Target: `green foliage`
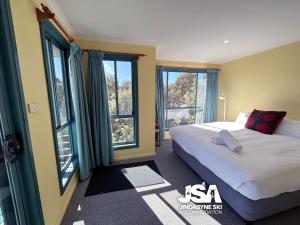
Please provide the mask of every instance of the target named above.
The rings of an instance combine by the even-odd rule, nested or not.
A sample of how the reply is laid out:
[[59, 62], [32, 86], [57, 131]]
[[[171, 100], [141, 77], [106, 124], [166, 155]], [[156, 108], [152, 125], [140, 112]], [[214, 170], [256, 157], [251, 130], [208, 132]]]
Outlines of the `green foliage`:
[[112, 119], [111, 121], [112, 131], [112, 135], [113, 143], [119, 143], [126, 142], [130, 142], [134, 140], [133, 119]]
[[[168, 85], [168, 90], [166, 90], [166, 94], [168, 99], [167, 104], [166, 115], [167, 113], [166, 127], [168, 128], [180, 125], [190, 124], [197, 123], [202, 123], [204, 103], [205, 99], [206, 77], [204, 76], [198, 75], [198, 84], [196, 84], [197, 80], [197, 74], [193, 73], [183, 73], [178, 75], [177, 76], [175, 81]], [[181, 107], [189, 107], [187, 108], [179, 108]]]
[[59, 113], [60, 121], [62, 124], [66, 122], [67, 120], [66, 103], [64, 90], [63, 81], [57, 78], [56, 79], [56, 91], [57, 101]]
[[[130, 142], [134, 140], [133, 119], [111, 119], [112, 135], [113, 143], [117, 143]], [[118, 101], [119, 115], [132, 115], [132, 85], [131, 81], [124, 81], [118, 83]], [[110, 113], [112, 115], [117, 115], [116, 106], [116, 97], [115, 82], [115, 78], [113, 74], [110, 74], [106, 76], [107, 87], [108, 89], [108, 94]]]
[[189, 107], [194, 106], [195, 102], [196, 84], [196, 78], [195, 74], [194, 74], [185, 73], [178, 76], [177, 77], [176, 82], [168, 86], [168, 104], [166, 104], [170, 107]]
[[120, 84], [119, 85], [118, 93], [119, 109], [119, 114], [126, 115], [131, 115], [132, 113], [132, 86], [131, 81], [124, 81]]
[[106, 76], [106, 83], [108, 91], [108, 95], [109, 105], [110, 113], [112, 114], [116, 114], [116, 100], [115, 83], [115, 79], [113, 74], [110, 74]]

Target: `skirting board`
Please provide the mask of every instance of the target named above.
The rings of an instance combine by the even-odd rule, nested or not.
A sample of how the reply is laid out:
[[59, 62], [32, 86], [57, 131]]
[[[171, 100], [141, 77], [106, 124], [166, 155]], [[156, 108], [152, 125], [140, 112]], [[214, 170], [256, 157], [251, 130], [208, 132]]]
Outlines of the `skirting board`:
[[119, 161], [133, 159], [139, 158], [152, 157], [156, 155], [156, 152], [149, 152], [151, 153], [146, 153], [134, 154], [130, 154], [122, 156], [115, 156], [114, 158], [114, 162]]

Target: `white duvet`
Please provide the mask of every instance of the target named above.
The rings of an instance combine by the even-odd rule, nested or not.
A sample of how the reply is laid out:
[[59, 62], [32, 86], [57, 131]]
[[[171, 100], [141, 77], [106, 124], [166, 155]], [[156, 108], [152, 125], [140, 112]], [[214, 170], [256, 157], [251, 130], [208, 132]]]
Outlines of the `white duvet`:
[[[209, 169], [217, 176], [233, 188], [248, 198], [254, 200], [272, 197], [281, 193], [294, 191], [300, 189], [300, 139], [276, 134], [272, 135], [267, 135], [247, 129], [236, 123], [226, 122], [218, 122], [199, 125], [188, 125], [171, 128], [170, 133], [171, 137], [188, 153], [196, 158], [203, 165]], [[236, 139], [238, 139], [243, 148], [241, 152], [235, 153], [229, 150], [226, 146], [211, 144], [211, 137], [216, 136], [221, 129], [228, 129]]]

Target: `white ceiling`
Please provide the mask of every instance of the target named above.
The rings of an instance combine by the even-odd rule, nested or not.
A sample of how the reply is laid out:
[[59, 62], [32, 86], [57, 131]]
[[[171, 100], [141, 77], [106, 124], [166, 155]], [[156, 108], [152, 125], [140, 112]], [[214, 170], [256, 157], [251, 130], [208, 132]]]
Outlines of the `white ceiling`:
[[[148, 45], [157, 46], [157, 59], [217, 63], [221, 63], [292, 42], [300, 40], [300, 0], [55, 0], [58, 6], [71, 27], [76, 38]], [[223, 40], [230, 40], [230, 44], [224, 44]]]

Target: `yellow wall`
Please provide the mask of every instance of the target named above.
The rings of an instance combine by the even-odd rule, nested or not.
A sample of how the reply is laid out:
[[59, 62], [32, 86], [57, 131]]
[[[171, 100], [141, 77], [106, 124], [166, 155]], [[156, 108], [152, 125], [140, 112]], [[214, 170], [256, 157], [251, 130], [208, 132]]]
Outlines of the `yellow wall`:
[[155, 154], [155, 143], [154, 139], [155, 129], [155, 65], [155, 48], [153, 47], [137, 45], [120, 44], [114, 43], [102, 42], [79, 40], [75, 40], [82, 48], [91, 49], [97, 49], [105, 51], [121, 52], [130, 53], [136, 53], [145, 54], [145, 57], [140, 57], [138, 63], [138, 96], [139, 118], [139, 148], [114, 151], [114, 161], [125, 159], [152, 156]]
[[[300, 61], [300, 42], [287, 45], [274, 49], [230, 62], [223, 64], [220, 79], [219, 91], [225, 93], [227, 97], [228, 107], [227, 113], [229, 121], [230, 120], [234, 119], [240, 111], [251, 111], [255, 108], [257, 109], [274, 110], [286, 110], [288, 118], [300, 120]], [[219, 102], [219, 119], [222, 119], [223, 107]]]
[[207, 68], [211, 68], [220, 69], [221, 67], [221, 65], [219, 64], [201, 63], [193, 62], [181, 61], [177, 61], [161, 60], [157, 59], [156, 62], [157, 65], [169, 66], [172, 67], [172, 66], [176, 67], [180, 67], [203, 68], [203, 69]]
[[55, 152], [52, 133], [51, 121], [47, 90], [40, 35], [39, 25], [36, 18], [35, 11], [35, 7], [40, 1], [33, 2], [32, 0], [10, 0], [15, 33], [22, 80], [26, 104], [31, 103], [37, 103], [40, 111], [38, 113], [28, 114], [28, 119], [34, 158], [38, 183], [44, 218], [46, 225], [58, 225], [60, 222], [74, 190], [78, 179], [77, 175], [72, 178], [63, 196], [60, 195], [59, 184], [56, 163]]

